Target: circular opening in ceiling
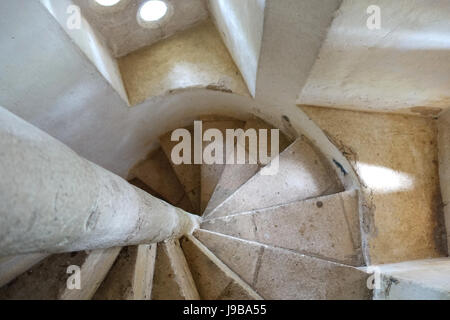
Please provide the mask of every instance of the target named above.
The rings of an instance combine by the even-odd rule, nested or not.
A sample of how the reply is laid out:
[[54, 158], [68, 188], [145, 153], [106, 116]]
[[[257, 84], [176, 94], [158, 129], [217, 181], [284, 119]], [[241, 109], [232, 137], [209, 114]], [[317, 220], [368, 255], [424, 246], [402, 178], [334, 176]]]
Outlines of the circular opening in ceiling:
[[102, 6], [109, 7], [113, 6], [120, 2], [122, 0], [95, 0], [95, 2]]
[[140, 7], [139, 12], [139, 16], [142, 21], [147, 22], [155, 22], [160, 20], [166, 15], [168, 11], [168, 7], [166, 3], [164, 1], [158, 0], [151, 0], [146, 2]]

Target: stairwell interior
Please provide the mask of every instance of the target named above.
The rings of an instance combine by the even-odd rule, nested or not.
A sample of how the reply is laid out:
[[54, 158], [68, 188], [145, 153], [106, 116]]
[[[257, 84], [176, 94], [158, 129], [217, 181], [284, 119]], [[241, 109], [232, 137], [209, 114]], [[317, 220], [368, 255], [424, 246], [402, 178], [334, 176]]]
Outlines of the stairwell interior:
[[[114, 175], [120, 190], [125, 179], [132, 186], [123, 196], [132, 199], [136, 189], [145, 205], [176, 211], [175, 219], [191, 212], [189, 223], [199, 224], [182, 235], [166, 226], [159, 236], [172, 233], [165, 241], [136, 240], [140, 235], [95, 241], [63, 244], [43, 245], [52, 236], [34, 239], [37, 250], [8, 244], [15, 210], [8, 210], [8, 196], [18, 183], [38, 184], [39, 175], [0, 181], [0, 190], [6, 204], [0, 208], [0, 299], [192, 300], [331, 299], [450, 299], [450, 266], [448, 242], [450, 234], [450, 96], [450, 2], [437, 0], [433, 7], [423, 1], [351, 0], [163, 0], [169, 9], [166, 18], [156, 23], [143, 23], [137, 15], [145, 0], [122, 0], [108, 8], [93, 0], [7, 0], [0, 3], [0, 71], [0, 103], [4, 125], [0, 130], [0, 171], [18, 171], [7, 152], [12, 140], [28, 137], [18, 124], [17, 130], [5, 120], [15, 115], [64, 144], [78, 156]], [[211, 127], [225, 135], [227, 129], [280, 129], [279, 154], [276, 158], [280, 170], [274, 175], [264, 175], [265, 162], [252, 161], [248, 147], [236, 140], [231, 150], [224, 150], [224, 164], [175, 164], [171, 153], [177, 142], [171, 140], [173, 130], [183, 128], [194, 135], [194, 121], [202, 121], [202, 134]], [[81, 290], [68, 289], [69, 266], [79, 266], [83, 276]], [[380, 8], [381, 26], [372, 30], [367, 24], [371, 4]], [[248, 159], [244, 164], [226, 164], [227, 157], [242, 146]], [[47, 220], [37, 220], [28, 226], [28, 234], [38, 234]], [[56, 174], [76, 176], [75, 168], [54, 169]], [[86, 234], [100, 225], [89, 215]], [[25, 198], [44, 194], [29, 187]], [[56, 152], [48, 157], [48, 164], [57, 159]], [[155, 215], [155, 225], [165, 223]]]

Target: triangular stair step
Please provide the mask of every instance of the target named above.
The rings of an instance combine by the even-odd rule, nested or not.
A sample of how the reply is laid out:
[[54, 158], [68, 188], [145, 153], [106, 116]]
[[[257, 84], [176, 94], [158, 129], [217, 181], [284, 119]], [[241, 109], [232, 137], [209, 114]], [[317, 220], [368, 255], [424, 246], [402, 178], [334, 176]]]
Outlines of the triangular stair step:
[[[185, 192], [189, 199], [193, 208], [193, 213], [200, 214], [200, 165], [194, 164], [193, 163], [194, 158], [191, 154], [192, 164], [181, 164], [177, 165], [171, 161], [171, 155], [173, 147], [179, 143], [178, 141], [171, 141], [171, 136], [173, 131], [171, 131], [160, 137], [160, 141], [161, 147], [170, 163], [178, 179], [183, 187]], [[194, 137], [193, 128], [185, 128], [191, 132], [191, 136]], [[192, 143], [192, 153], [194, 152], [194, 148]]]
[[[201, 211], [204, 211], [208, 204], [225, 167], [227, 152], [224, 140], [219, 141], [220, 147], [223, 151], [222, 164], [207, 164], [203, 162], [201, 166]], [[203, 135], [207, 129], [217, 129], [222, 133], [222, 137], [225, 139], [227, 129], [236, 129], [244, 127], [244, 121], [219, 120], [221, 121], [203, 121]], [[203, 141], [203, 151], [212, 143], [218, 143], [215, 141]]]
[[200, 228], [239, 238], [278, 247], [284, 248], [338, 262], [355, 266], [360, 266], [364, 264], [361, 251], [361, 239], [360, 234], [358, 194], [357, 190], [353, 190], [331, 195], [307, 200], [297, 201], [288, 204], [252, 211], [247, 213], [207, 220], [202, 223]]
[[189, 212], [193, 209], [186, 197], [184, 189], [177, 177], [168, 159], [162, 149], [160, 148], [150, 154], [145, 160], [140, 162], [130, 171], [130, 175], [136, 178], [129, 182], [153, 195], [157, 195], [164, 200]]
[[277, 248], [204, 230], [197, 230], [194, 234], [206, 247], [235, 272], [244, 279], [251, 282], [251, 287], [259, 293], [264, 299], [284, 300], [311, 299], [354, 299], [358, 300], [370, 299], [371, 295], [367, 285], [368, 274], [357, 268], [304, 255], [285, 249]]
[[[16, 278], [16, 279], [0, 289], [0, 300], [86, 300], [91, 299], [106, 276], [118, 255], [121, 248], [112, 248], [103, 250], [95, 250], [88, 253], [84, 251], [69, 253], [51, 255], [25, 273]], [[67, 273], [69, 266], [76, 266], [80, 267], [81, 283], [81, 289], [67, 289], [67, 280], [71, 275]]]
[[181, 239], [181, 245], [187, 260], [201, 298], [204, 300], [258, 300], [262, 299], [255, 291], [205, 247], [205, 246], [192, 236], [188, 236]]
[[264, 175], [261, 170], [237, 190], [219, 206], [206, 216], [209, 219], [279, 205], [295, 201], [342, 192], [343, 188], [332, 169], [326, 164], [324, 159], [319, 155], [306, 138], [299, 138], [280, 154], [278, 159], [274, 159], [273, 161], [279, 160], [279, 167], [276, 174], [268, 175]]
[[[245, 146], [245, 150], [246, 164], [238, 164], [235, 162], [238, 146], [235, 145], [233, 153], [227, 151], [226, 159], [226, 163], [230, 163], [224, 166], [221, 177], [217, 183], [216, 187], [204, 212], [204, 217], [217, 207], [253, 176], [257, 173], [261, 166], [256, 159], [253, 159], [254, 162], [249, 161], [250, 157], [248, 150], [248, 141]], [[274, 128], [260, 119], [256, 118], [247, 121], [244, 127], [244, 131], [253, 128], [257, 130], [259, 137], [259, 129], [265, 129], [269, 130]], [[283, 133], [279, 132], [279, 151], [280, 153], [288, 147], [290, 143], [287, 137]], [[269, 133], [267, 137], [269, 143], [268, 146], [268, 153], [270, 156], [271, 144], [271, 134]], [[237, 138], [238, 143], [241, 141]]]
[[144, 245], [124, 247], [121, 251], [113, 266], [105, 279], [92, 299], [96, 300], [150, 300], [152, 285], [156, 252], [156, 244], [152, 245]]
[[35, 253], [37, 254], [30, 254], [8, 257], [0, 258], [0, 288], [2, 287], [40, 262], [49, 256], [49, 254]]
[[[255, 129], [258, 135], [258, 142], [259, 140], [259, 130], [262, 129], [268, 130], [267, 139], [267, 154], [270, 155], [271, 153], [271, 129], [276, 129], [276, 128], [267, 123], [263, 120], [256, 117], [251, 119], [247, 120], [245, 125], [244, 130]], [[286, 149], [292, 142], [279, 130], [279, 153]], [[248, 151], [249, 144], [246, 142], [246, 151]], [[265, 139], [262, 141], [266, 141]]]
[[178, 240], [169, 240], [165, 242], [158, 243], [157, 255], [152, 296], [152, 300], [199, 300], [200, 298], [196, 286], [180, 245]]

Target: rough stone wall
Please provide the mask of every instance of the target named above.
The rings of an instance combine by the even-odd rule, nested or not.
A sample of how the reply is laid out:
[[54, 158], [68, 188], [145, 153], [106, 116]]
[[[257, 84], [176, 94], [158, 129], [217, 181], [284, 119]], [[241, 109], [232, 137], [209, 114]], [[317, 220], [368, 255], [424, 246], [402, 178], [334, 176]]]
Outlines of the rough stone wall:
[[447, 234], [447, 244], [450, 240], [450, 109], [438, 119], [438, 132], [439, 154], [439, 163], [440, 179], [441, 189], [443, 201], [443, 208], [445, 215], [446, 226]]
[[122, 0], [123, 5], [118, 4], [117, 11], [112, 8], [100, 8], [91, 4], [92, 0], [73, 0], [76, 4], [80, 6], [83, 14], [91, 24], [106, 40], [115, 57], [121, 57], [140, 48], [153, 44], [178, 32], [188, 28], [198, 22], [207, 18], [209, 16], [205, 0], [165, 0], [172, 6], [173, 14], [169, 20], [156, 29], [143, 28], [136, 19], [139, 7], [145, 0]]
[[371, 220], [369, 240], [369, 251], [372, 264], [387, 263], [444, 256], [447, 254], [442, 208], [442, 202], [439, 185], [437, 135], [437, 129], [435, 120], [423, 117], [370, 113], [311, 107], [301, 107], [327, 134], [354, 166], [362, 183]]

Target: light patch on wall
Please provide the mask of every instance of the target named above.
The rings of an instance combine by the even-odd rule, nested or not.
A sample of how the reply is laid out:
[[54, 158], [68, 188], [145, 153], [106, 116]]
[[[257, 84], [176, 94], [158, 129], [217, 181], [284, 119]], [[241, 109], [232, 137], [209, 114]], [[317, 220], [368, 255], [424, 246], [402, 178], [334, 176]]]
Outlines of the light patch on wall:
[[390, 169], [386, 167], [374, 165], [358, 162], [356, 166], [358, 173], [364, 184], [369, 188], [373, 190], [377, 193], [389, 193], [396, 192], [405, 191], [413, 189], [414, 183], [414, 178], [409, 175], [405, 173]]

